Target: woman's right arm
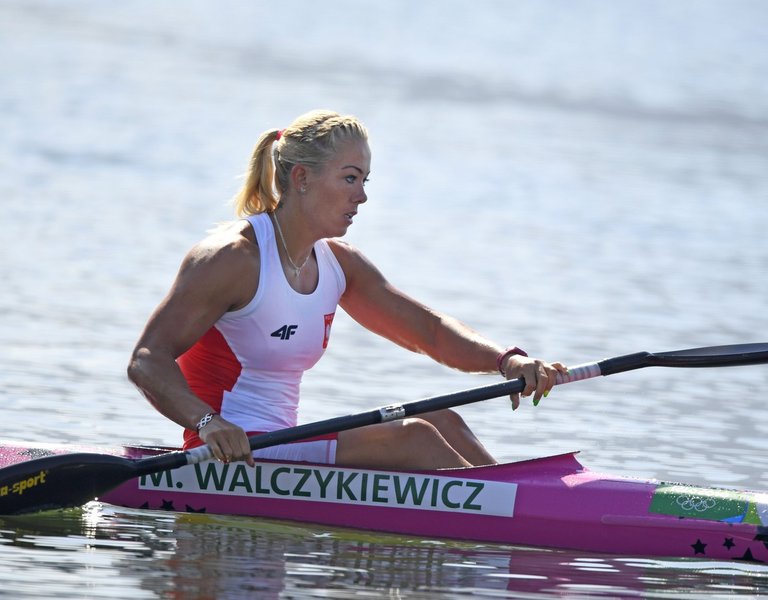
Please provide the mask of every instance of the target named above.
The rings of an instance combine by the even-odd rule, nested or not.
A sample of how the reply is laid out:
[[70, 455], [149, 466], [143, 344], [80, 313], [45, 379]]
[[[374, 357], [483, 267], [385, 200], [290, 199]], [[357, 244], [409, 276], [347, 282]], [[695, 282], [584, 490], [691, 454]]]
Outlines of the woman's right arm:
[[[258, 279], [258, 250], [256, 245], [243, 237], [221, 244], [214, 235], [196, 246], [187, 254], [168, 294], [151, 315], [134, 349], [128, 367], [128, 377], [159, 412], [184, 428], [195, 430], [197, 423], [212, 408], [192, 392], [176, 362], [177, 358], [186, 351], [226, 312], [242, 307], [254, 296]], [[246, 436], [242, 429], [218, 417], [200, 431], [201, 439], [213, 448], [216, 459], [225, 460], [252, 459]]]

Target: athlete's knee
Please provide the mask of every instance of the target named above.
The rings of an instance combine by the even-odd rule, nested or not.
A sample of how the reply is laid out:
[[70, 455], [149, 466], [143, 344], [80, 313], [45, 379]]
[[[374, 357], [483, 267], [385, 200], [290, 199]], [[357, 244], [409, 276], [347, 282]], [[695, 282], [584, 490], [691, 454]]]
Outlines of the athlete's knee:
[[448, 442], [433, 424], [425, 419], [412, 417], [407, 419], [350, 430], [339, 433], [336, 455], [336, 463], [342, 465], [365, 467], [395, 467], [430, 468], [465, 467], [470, 465]]
[[409, 417], [409, 418], [371, 426], [365, 428], [339, 433], [339, 440], [345, 445], [357, 445], [361, 443], [390, 451], [397, 451], [417, 442], [429, 439], [439, 439], [441, 436], [436, 426], [424, 419], [417, 417]]
[[424, 419], [416, 417], [412, 417], [400, 421], [400, 426], [397, 432], [399, 440], [404, 442], [414, 440], [422, 440], [430, 438], [436, 439], [440, 437], [439, 429], [432, 423]]
[[381, 426], [376, 429], [372, 436], [367, 439], [367, 443], [371, 444], [381, 452], [404, 457], [411, 456], [415, 453], [431, 452], [439, 448], [444, 448], [449, 445], [436, 426], [424, 419], [416, 417], [411, 417]]
[[467, 429], [467, 425], [461, 416], [455, 411], [449, 409], [445, 409], [426, 414], [425, 418], [440, 431], [458, 430]]

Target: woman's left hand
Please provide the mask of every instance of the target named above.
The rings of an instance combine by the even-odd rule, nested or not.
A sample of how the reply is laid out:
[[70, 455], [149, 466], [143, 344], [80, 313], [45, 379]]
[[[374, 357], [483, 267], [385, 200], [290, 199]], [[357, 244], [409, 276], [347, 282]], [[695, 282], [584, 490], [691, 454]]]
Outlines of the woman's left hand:
[[560, 362], [549, 363], [539, 359], [516, 355], [511, 355], [501, 366], [506, 379], [524, 378], [526, 385], [521, 394], [514, 394], [510, 395], [514, 411], [519, 407], [520, 395], [526, 397], [533, 394], [533, 405], [537, 405], [542, 397], [546, 397], [556, 382], [558, 373], [567, 374], [567, 368]]

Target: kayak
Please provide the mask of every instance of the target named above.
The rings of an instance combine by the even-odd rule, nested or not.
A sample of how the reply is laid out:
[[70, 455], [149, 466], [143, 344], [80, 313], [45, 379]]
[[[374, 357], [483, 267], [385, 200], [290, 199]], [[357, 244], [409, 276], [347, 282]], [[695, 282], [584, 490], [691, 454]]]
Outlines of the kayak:
[[[483, 467], [421, 471], [353, 468], [301, 462], [259, 461], [254, 468], [242, 463], [204, 462], [134, 478], [103, 494], [98, 500], [120, 507], [269, 518], [414, 536], [564, 549], [637, 556], [683, 557], [768, 562], [768, 492], [696, 486], [601, 474], [584, 467], [572, 452], [559, 455]], [[133, 459], [145, 459], [174, 449], [127, 446], [110, 448], [35, 444], [0, 441], [0, 468], [37, 458], [76, 452], [96, 452]], [[45, 482], [46, 473], [42, 470], [21, 481], [0, 487], [0, 495], [21, 494]]]

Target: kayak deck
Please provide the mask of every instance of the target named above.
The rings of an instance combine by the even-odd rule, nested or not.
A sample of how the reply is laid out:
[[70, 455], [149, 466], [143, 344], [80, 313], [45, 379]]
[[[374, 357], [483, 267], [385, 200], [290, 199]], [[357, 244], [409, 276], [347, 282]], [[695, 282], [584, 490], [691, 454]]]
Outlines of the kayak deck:
[[[599, 474], [582, 466], [572, 452], [555, 456], [483, 467], [426, 471], [362, 469], [307, 463], [260, 461], [252, 468], [243, 463], [224, 464], [208, 462], [136, 478], [103, 495], [100, 500], [117, 506], [183, 512], [201, 512], [281, 519], [417, 536], [581, 550], [639, 556], [693, 557], [768, 562], [768, 493], [672, 484]], [[51, 454], [93, 451], [139, 459], [173, 450], [136, 447], [100, 448], [0, 442], [0, 467]]]

